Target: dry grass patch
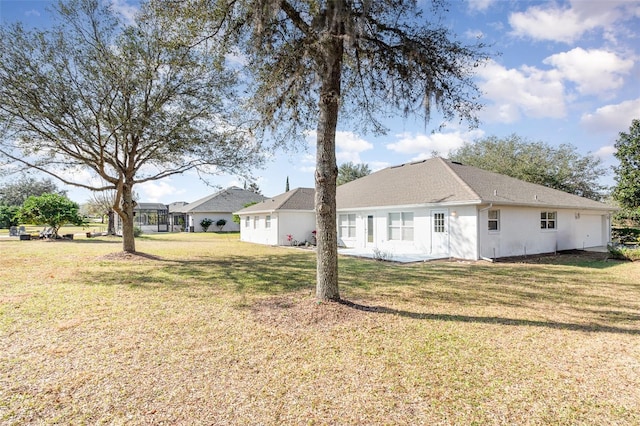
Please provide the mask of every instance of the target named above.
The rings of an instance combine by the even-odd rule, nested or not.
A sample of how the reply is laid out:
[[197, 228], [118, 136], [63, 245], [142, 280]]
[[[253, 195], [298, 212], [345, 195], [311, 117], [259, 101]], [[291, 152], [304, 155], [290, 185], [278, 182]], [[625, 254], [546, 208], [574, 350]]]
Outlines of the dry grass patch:
[[640, 264], [558, 257], [546, 264], [445, 262], [399, 265], [348, 258], [340, 258], [341, 293], [352, 304], [318, 303], [314, 300], [314, 258], [312, 252], [242, 244], [232, 235], [196, 234], [168, 234], [138, 239], [137, 246], [145, 256], [112, 255], [120, 248], [118, 239], [102, 238], [61, 243], [33, 241], [0, 241], [5, 266], [0, 271], [0, 382], [0, 423], [14, 424], [474, 424], [639, 424], [640, 412]]

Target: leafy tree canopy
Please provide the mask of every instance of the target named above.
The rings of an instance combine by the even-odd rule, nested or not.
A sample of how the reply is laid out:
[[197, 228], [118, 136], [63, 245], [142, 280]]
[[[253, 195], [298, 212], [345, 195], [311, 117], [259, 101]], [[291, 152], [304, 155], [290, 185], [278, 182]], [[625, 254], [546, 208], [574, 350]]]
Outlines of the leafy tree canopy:
[[17, 216], [20, 208], [19, 206], [11, 205], [0, 205], [0, 227], [5, 229], [9, 228], [13, 226], [17, 226], [19, 223]]
[[[636, 217], [640, 216], [640, 119], [634, 119], [629, 129], [628, 133], [620, 132], [615, 145], [616, 151], [615, 156], [620, 162], [618, 166], [614, 167], [616, 184], [613, 193], [614, 199], [618, 201], [623, 208], [628, 211], [631, 215]], [[634, 214], [630, 212], [638, 211]]]
[[66, 191], [60, 190], [52, 180], [47, 178], [39, 180], [33, 177], [23, 176], [23, 177], [5, 184], [0, 184], [0, 205], [13, 206], [22, 206], [26, 199], [32, 196], [39, 196], [48, 193], [55, 193], [61, 195], [66, 195]]
[[341, 185], [365, 176], [369, 175], [371, 171], [368, 165], [363, 163], [359, 164], [355, 164], [352, 162], [348, 162], [340, 165], [338, 169], [337, 186]]
[[[235, 124], [233, 93], [235, 74], [225, 69], [225, 52], [213, 36], [203, 43], [189, 23], [178, 20], [161, 20], [148, 5], [159, 2], [143, 3], [133, 24], [123, 23], [113, 11], [112, 3], [98, 0], [64, 0], [56, 4], [53, 18], [59, 25], [49, 30], [27, 30], [21, 24], [0, 26], [0, 127], [3, 131], [0, 140], [0, 153], [13, 160], [48, 173], [66, 183], [93, 190], [116, 190], [114, 209], [122, 219], [123, 251], [134, 252], [133, 191], [135, 185], [194, 169], [206, 173], [215, 172], [244, 173], [261, 161], [261, 145]], [[105, 184], [73, 179], [67, 176], [83, 176], [78, 170], [88, 171], [102, 180]]]
[[602, 200], [605, 187], [599, 183], [599, 179], [606, 174], [606, 170], [602, 165], [600, 159], [589, 154], [584, 156], [579, 154], [575, 146], [568, 144], [563, 144], [556, 148], [542, 142], [531, 142], [517, 135], [513, 134], [503, 138], [492, 136], [480, 139], [472, 143], [466, 143], [461, 147], [450, 154], [451, 160], [509, 176], [529, 182], [538, 184], [595, 200]]
[[83, 219], [79, 214], [79, 205], [64, 196], [57, 194], [44, 194], [40, 196], [31, 196], [25, 201], [18, 214], [18, 217], [21, 223], [29, 223], [37, 225], [46, 225], [52, 227], [52, 234], [57, 237], [59, 228], [68, 223], [79, 225], [83, 225]]

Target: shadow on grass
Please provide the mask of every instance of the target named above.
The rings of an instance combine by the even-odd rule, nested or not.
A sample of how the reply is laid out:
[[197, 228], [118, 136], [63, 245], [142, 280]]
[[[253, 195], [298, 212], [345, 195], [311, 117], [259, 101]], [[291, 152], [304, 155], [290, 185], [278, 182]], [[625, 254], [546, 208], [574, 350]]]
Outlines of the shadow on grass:
[[[154, 262], [135, 263], [135, 269], [129, 262], [114, 262], [109, 267], [87, 272], [87, 281], [101, 285], [127, 285], [137, 288], [154, 288], [163, 287], [171, 289], [181, 289], [189, 287], [207, 288], [235, 293], [253, 294], [280, 294], [308, 287], [312, 288], [315, 282], [315, 264], [309, 256], [279, 253], [278, 255], [249, 257], [234, 256], [226, 259], [212, 258], [173, 260], [147, 255], [146, 259]], [[104, 258], [100, 260], [108, 261], [113, 259]]]
[[[548, 321], [541, 321], [518, 319], [505, 318], [493, 316], [488, 317], [459, 315], [419, 313], [393, 309], [381, 306], [370, 306], [358, 304], [345, 300], [340, 300], [338, 303], [360, 311], [395, 315], [414, 319], [470, 323], [495, 324], [509, 326], [519, 326], [542, 327], [556, 329], [573, 331], [615, 333], [619, 334], [640, 335], [640, 329], [629, 329], [611, 326], [596, 324], [579, 324]], [[636, 315], [635, 320], [639, 319]]]
[[[616, 282], [612, 275], [578, 266], [538, 264], [462, 264], [454, 262], [438, 262], [402, 265], [340, 257], [339, 266], [340, 289], [344, 297], [365, 300], [392, 300], [402, 303], [433, 303], [481, 307], [539, 309], [551, 311], [559, 308], [578, 314], [592, 322], [608, 322], [614, 326], [580, 325], [501, 318], [497, 316], [475, 317], [433, 315], [432, 318], [456, 321], [498, 323], [509, 325], [532, 325], [588, 331], [616, 331], [615, 323], [640, 322], [640, 316], [630, 317], [628, 312], [638, 312], [640, 305], [635, 295], [640, 293], [640, 283]], [[312, 252], [296, 251], [276, 251], [259, 254], [220, 256], [204, 254], [200, 257], [185, 259], [168, 259], [150, 256], [134, 262], [112, 262], [104, 258], [98, 268], [87, 269], [82, 278], [83, 282], [95, 285], [123, 285], [138, 289], [166, 289], [178, 291], [185, 289], [197, 289], [229, 296], [263, 296], [280, 295], [305, 290], [312, 294], [315, 286], [315, 257]], [[372, 307], [372, 311], [389, 313], [418, 318], [429, 318], [428, 315], [392, 310], [382, 307]], [[621, 327], [619, 332], [630, 332]]]

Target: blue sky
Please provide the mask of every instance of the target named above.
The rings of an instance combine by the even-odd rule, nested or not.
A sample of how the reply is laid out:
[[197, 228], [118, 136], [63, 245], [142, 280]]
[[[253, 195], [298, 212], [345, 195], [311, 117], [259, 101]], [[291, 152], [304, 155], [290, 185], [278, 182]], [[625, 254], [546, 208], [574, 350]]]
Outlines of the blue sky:
[[[605, 166], [615, 165], [613, 146], [620, 130], [627, 132], [633, 118], [640, 118], [640, 1], [594, 0], [550, 1], [473, 0], [464, 2], [453, 0], [447, 17], [453, 30], [461, 40], [471, 42], [479, 36], [501, 54], [477, 71], [476, 82], [484, 94], [482, 101], [485, 107], [479, 114], [481, 125], [473, 130], [449, 122], [443, 131], [433, 133], [440, 122], [435, 114], [430, 123], [400, 117], [385, 122], [390, 130], [384, 137], [356, 133], [341, 125], [337, 137], [338, 164], [348, 161], [367, 163], [374, 171], [392, 165], [430, 157], [434, 151], [444, 156], [465, 142], [489, 135], [504, 136], [514, 133], [534, 141], [544, 141], [553, 146], [568, 143], [575, 145], [581, 154], [591, 153], [603, 159]], [[297, 152], [278, 152], [263, 170], [255, 170], [254, 174], [263, 194], [273, 196], [284, 191], [287, 176], [291, 187], [314, 187], [314, 131], [310, 128], [310, 135]], [[193, 201], [218, 190], [203, 184], [193, 172], [137, 186], [140, 201], [174, 202]], [[19, 20], [33, 26], [48, 25], [47, 8], [52, 2], [48, 0], [0, 0], [0, 19], [3, 23]], [[209, 177], [209, 182], [220, 187], [244, 185], [242, 180], [233, 176]], [[134, 1], [113, 0], [114, 5], [123, 15], [130, 16], [135, 12]], [[69, 196], [81, 204], [89, 198], [89, 192], [69, 187]], [[602, 183], [609, 185], [614, 183], [611, 173]]]

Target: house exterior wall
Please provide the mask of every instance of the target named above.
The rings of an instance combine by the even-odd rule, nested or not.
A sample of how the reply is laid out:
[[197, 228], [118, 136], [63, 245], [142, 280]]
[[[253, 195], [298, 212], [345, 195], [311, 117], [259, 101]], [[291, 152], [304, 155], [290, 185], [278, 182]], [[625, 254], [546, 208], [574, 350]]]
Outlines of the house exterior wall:
[[[422, 254], [437, 257], [455, 257], [469, 259], [477, 258], [476, 206], [458, 206], [452, 207], [420, 206], [418, 207], [405, 207], [365, 210], [338, 211], [338, 225], [339, 245], [350, 248], [374, 248], [390, 254]], [[413, 236], [412, 240], [391, 239], [390, 215], [394, 213], [413, 213]], [[355, 214], [355, 237], [350, 237], [343, 231], [341, 236], [340, 215], [348, 215]], [[444, 232], [440, 232], [436, 238], [440, 238], [440, 243], [435, 244], [434, 231], [434, 214], [440, 214], [443, 220]], [[373, 216], [373, 241], [369, 241], [369, 216]]]
[[[266, 226], [266, 219], [267, 213], [242, 214], [241, 218], [240, 229], [240, 237], [241, 241], [270, 245], [290, 245], [294, 239], [299, 242], [311, 241], [312, 230], [315, 230], [315, 213], [303, 211], [281, 211], [269, 214], [271, 217], [269, 229]], [[290, 242], [287, 235], [291, 235], [291, 240]], [[247, 225], [247, 217], [249, 217], [248, 227]]]
[[[274, 213], [268, 214], [271, 218], [269, 228], [266, 227], [266, 218], [267, 214], [263, 213], [257, 213], [250, 215], [242, 215], [240, 223], [240, 237], [241, 241], [270, 245], [277, 245], [278, 241], [277, 237], [278, 221], [278, 214]], [[255, 220], [256, 216], [259, 220]], [[247, 217], [250, 220], [247, 222]]]
[[474, 260], [478, 259], [478, 232], [477, 207], [473, 205], [461, 206], [450, 207], [449, 234], [450, 232], [450, 257], [461, 259]]
[[224, 232], [238, 232], [240, 229], [239, 225], [233, 222], [233, 216], [231, 213], [221, 212], [192, 212], [187, 214], [188, 226], [187, 230], [190, 232], [203, 232], [200, 222], [206, 218], [211, 219], [213, 222], [208, 229], [208, 232], [219, 231], [215, 224], [218, 220], [222, 219], [226, 220], [226, 223], [222, 230]]
[[[558, 250], [581, 249], [606, 245], [609, 241], [609, 217], [607, 213], [580, 210], [521, 207], [506, 207], [496, 206], [489, 210], [500, 210], [500, 228], [497, 232], [488, 230], [488, 210], [479, 209], [480, 257], [492, 258], [554, 252]], [[556, 229], [541, 229], [541, 212], [557, 212]]]
[[312, 231], [316, 230], [315, 212], [299, 211], [282, 211], [278, 213], [279, 217], [278, 226], [278, 244], [283, 245], [289, 245], [290, 243], [287, 236], [291, 235], [293, 240], [300, 242], [311, 241]]

